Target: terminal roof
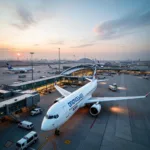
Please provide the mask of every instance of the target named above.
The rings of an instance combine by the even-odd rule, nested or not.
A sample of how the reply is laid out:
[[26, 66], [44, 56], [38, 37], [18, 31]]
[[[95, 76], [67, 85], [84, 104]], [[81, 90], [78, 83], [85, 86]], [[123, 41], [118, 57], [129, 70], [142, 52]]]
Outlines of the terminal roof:
[[9, 86], [20, 86], [29, 84], [38, 82], [47, 80], [52, 79], [63, 76], [61, 75], [55, 75], [57, 76], [53, 76], [40, 79], [30, 81], [18, 83], [16, 83]]
[[90, 68], [90, 69], [93, 68], [93, 65], [89, 64], [85, 64], [87, 65], [80, 65], [69, 68], [65, 70], [60, 74], [63, 75], [68, 75], [74, 72], [85, 69]]
[[9, 93], [11, 92], [9, 91], [0, 89], [0, 93], [4, 94]]
[[24, 99], [31, 96], [31, 94], [25, 94], [23, 95], [9, 99], [4, 101], [0, 102], [0, 108], [6, 105], [9, 105], [15, 103]]

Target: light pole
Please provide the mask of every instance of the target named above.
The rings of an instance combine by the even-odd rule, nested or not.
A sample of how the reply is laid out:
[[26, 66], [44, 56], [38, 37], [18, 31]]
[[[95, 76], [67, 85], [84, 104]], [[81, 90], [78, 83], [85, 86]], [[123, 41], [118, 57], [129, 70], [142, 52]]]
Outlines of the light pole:
[[74, 58], [75, 64], [76, 62], [76, 56], [74, 55], [73, 54]]
[[31, 60], [32, 72], [32, 81], [33, 79], [33, 56], [34, 52], [30, 52], [31, 56]]
[[58, 48], [59, 61], [59, 74], [60, 72], [60, 48]]

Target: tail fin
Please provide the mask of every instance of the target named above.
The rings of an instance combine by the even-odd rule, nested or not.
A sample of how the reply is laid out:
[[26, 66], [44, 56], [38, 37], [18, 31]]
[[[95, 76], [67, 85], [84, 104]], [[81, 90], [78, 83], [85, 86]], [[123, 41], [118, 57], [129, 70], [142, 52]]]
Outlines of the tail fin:
[[96, 78], [96, 73], [97, 69], [95, 64], [95, 67], [93, 75], [93, 79], [91, 80], [95, 80]]
[[12, 67], [9, 63], [5, 63], [7, 64], [7, 68], [10, 69], [12, 69]]
[[49, 66], [47, 67], [52, 68], [50, 64], [47, 65]]

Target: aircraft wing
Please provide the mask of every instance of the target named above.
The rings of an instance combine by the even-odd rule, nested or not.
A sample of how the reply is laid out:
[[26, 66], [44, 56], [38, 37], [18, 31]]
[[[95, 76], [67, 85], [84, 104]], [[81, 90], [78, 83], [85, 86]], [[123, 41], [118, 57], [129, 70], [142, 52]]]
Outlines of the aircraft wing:
[[91, 82], [93, 80], [86, 77], [85, 79]]
[[[99, 79], [101, 80], [97, 80], [97, 82], [104, 82], [109, 80], [107, 79]], [[91, 82], [93, 80], [86, 77], [85, 79], [86, 79]]]
[[65, 97], [71, 94], [72, 93], [62, 88], [57, 85], [55, 85], [56, 90], [62, 95]]
[[97, 80], [97, 82], [104, 82], [109, 80], [107, 79], [99, 79], [101, 80]]
[[86, 103], [87, 104], [99, 102], [115, 101], [122, 100], [136, 99], [140, 99], [145, 98], [150, 94], [150, 92], [144, 96], [133, 96], [119, 97], [93, 97], [89, 99]]

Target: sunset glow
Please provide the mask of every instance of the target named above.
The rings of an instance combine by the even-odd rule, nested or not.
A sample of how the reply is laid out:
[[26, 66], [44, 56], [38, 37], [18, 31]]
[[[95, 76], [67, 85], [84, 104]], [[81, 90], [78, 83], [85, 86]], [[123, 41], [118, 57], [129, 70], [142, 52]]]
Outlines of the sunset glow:
[[129, 113], [128, 112], [127, 108], [120, 107], [114, 106], [113, 105], [110, 109], [111, 112], [117, 113], [121, 114], [119, 113], [125, 114]]
[[29, 52], [31, 51], [35, 52], [35, 58], [40, 58], [53, 59], [57, 57], [57, 53], [58, 47], [60, 47], [61, 53], [61, 58], [72, 59], [72, 55], [76, 55], [76, 59], [82, 58], [86, 53], [86, 57], [91, 57], [99, 59], [107, 59], [112, 60], [117, 59], [138, 59], [140, 58], [144, 60], [149, 59], [150, 53], [150, 44], [149, 40], [150, 36], [150, 23], [149, 19], [150, 5], [150, 1], [146, 0], [137, 1], [133, 0], [122, 0], [118, 1], [112, 0], [109, 1], [105, 0], [98, 1], [98, 0], [93, 1], [87, 0], [79, 1], [65, 0], [61, 1], [35, 0], [30, 1], [24, 0], [6, 0], [0, 2], [0, 22], [1, 26], [0, 31], [0, 53], [1, 51], [0, 59], [6, 59], [15, 58], [14, 52], [18, 51], [23, 59], [29, 58]]

